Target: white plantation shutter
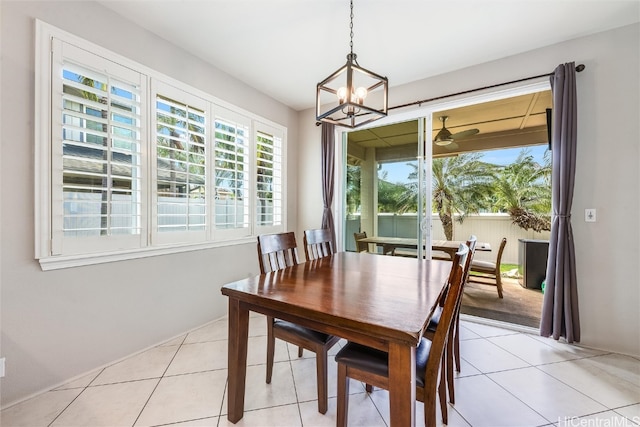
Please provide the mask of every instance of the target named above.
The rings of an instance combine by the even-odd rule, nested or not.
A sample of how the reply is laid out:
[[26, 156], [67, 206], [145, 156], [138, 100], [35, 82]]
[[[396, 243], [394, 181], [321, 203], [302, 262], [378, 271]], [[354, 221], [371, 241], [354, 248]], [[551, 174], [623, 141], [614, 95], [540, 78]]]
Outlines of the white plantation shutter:
[[217, 106], [215, 116], [215, 172], [214, 176], [215, 184], [215, 208], [214, 212], [216, 232], [216, 236], [221, 238], [246, 236], [250, 235], [250, 160], [251, 156], [250, 147], [250, 119]]
[[286, 128], [216, 98], [209, 94], [42, 22], [36, 20], [35, 125], [35, 256], [44, 270], [56, 269], [145, 257], [255, 241], [256, 235], [283, 231], [286, 224], [285, 205], [286, 199], [285, 164]]
[[54, 94], [59, 94], [53, 105], [53, 133], [51, 150], [53, 154], [52, 198], [53, 252], [61, 251], [67, 254], [138, 247], [142, 246], [143, 209], [142, 204], [143, 187], [141, 158], [142, 154], [142, 128], [144, 80], [142, 75], [91, 53], [64, 43], [56, 43], [54, 51], [57, 75], [52, 88]]
[[154, 78], [151, 87], [151, 94], [153, 101], [151, 126], [153, 130], [151, 161], [152, 189], [151, 224], [152, 244], [200, 242], [206, 240], [208, 231], [207, 206], [211, 193], [207, 185], [209, 140], [207, 127], [209, 126], [209, 103], [205, 100]]
[[283, 178], [282, 174], [283, 158], [283, 136], [281, 131], [263, 124], [256, 122], [256, 135], [255, 139], [256, 149], [256, 178], [255, 182], [256, 200], [256, 219], [257, 233], [281, 231], [283, 222]]
[[156, 157], [155, 172], [155, 237], [159, 242], [202, 240], [206, 238], [207, 224], [207, 166], [208, 147], [206, 101], [160, 83], [154, 83], [155, 113], [155, 153]]

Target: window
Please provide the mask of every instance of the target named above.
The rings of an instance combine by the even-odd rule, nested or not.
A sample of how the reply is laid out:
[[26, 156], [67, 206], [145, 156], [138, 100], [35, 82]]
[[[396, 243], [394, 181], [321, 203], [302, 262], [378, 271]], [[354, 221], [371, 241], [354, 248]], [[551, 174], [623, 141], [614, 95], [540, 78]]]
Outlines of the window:
[[244, 236], [250, 234], [250, 176], [251, 166], [249, 162], [250, 156], [250, 119], [220, 107], [216, 112], [215, 125], [215, 198], [215, 224], [217, 236]]
[[152, 122], [154, 138], [154, 147], [152, 151], [155, 159], [152, 169], [153, 182], [152, 203], [153, 218], [152, 243], [158, 244], [199, 242], [206, 241], [208, 237], [207, 232], [209, 222], [207, 218], [207, 205], [209, 189], [207, 178], [209, 165], [208, 156], [210, 140], [208, 127], [209, 104], [206, 100], [155, 79], [152, 84], [152, 95], [155, 102], [152, 109], [154, 118]]
[[219, 100], [209, 95], [38, 21], [36, 97], [37, 142], [36, 147], [36, 255], [44, 270], [209, 247], [252, 240], [258, 233], [283, 231], [284, 227], [283, 173], [286, 129]]
[[56, 39], [54, 43], [55, 70], [52, 74], [52, 106], [51, 111], [53, 127], [51, 136], [52, 234], [52, 254], [77, 254], [99, 250], [108, 251], [141, 247], [143, 225], [142, 208], [143, 188], [141, 164], [143, 128], [145, 76], [79, 48]]
[[139, 134], [140, 112], [136, 104], [139, 98], [138, 87], [101, 76], [88, 77], [91, 73], [65, 62], [63, 70], [62, 119], [62, 156], [63, 160], [62, 177], [64, 212], [63, 228], [64, 234], [72, 237], [114, 234], [140, 234], [140, 172], [140, 147]]
[[156, 103], [157, 107], [156, 113], [157, 123], [156, 133], [157, 181], [156, 193], [158, 224], [158, 231], [186, 230], [204, 230], [206, 225], [206, 183], [206, 164], [205, 160], [206, 148], [205, 116], [203, 111], [158, 95]]
[[257, 201], [256, 210], [257, 225], [265, 230], [276, 229], [282, 225], [282, 198], [283, 194], [282, 189], [282, 136], [277, 134], [275, 129], [264, 126], [256, 134], [257, 157], [256, 160], [256, 197]]

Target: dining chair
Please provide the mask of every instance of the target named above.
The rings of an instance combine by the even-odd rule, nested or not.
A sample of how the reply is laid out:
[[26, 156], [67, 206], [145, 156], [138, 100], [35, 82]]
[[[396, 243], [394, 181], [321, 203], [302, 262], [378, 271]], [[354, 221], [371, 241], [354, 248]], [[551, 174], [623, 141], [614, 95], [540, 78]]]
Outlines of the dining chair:
[[[445, 361], [444, 365], [445, 370], [442, 374], [441, 382], [446, 376], [446, 381], [450, 404], [455, 404], [454, 376], [453, 371], [460, 372], [460, 350], [459, 327], [459, 321], [462, 298], [460, 298], [455, 309], [453, 321], [451, 323], [444, 355]], [[424, 333], [424, 337], [431, 340], [434, 338], [440, 319], [445, 302], [445, 298], [442, 294], [439, 303]], [[461, 287], [461, 296], [464, 291], [464, 286], [468, 277], [471, 263], [475, 254], [477, 239], [476, 235], [471, 235], [466, 242], [469, 251], [465, 262]], [[446, 405], [444, 405], [442, 410], [446, 412]], [[442, 417], [446, 417], [445, 413]]]
[[[318, 405], [318, 411], [323, 414], [327, 412], [327, 401], [328, 397], [327, 384], [327, 354], [329, 349], [339, 341], [339, 337], [318, 332], [294, 323], [267, 316], [267, 362], [266, 383], [271, 383], [273, 368], [275, 348], [275, 339], [277, 338], [298, 346], [298, 357], [301, 357], [304, 349], [314, 352], [316, 356], [316, 361]], [[262, 274], [279, 270], [299, 263], [296, 240], [293, 231], [283, 233], [263, 235], [258, 236], [257, 246], [260, 268]]]
[[332, 254], [335, 252], [333, 246], [331, 230], [327, 229], [310, 229], [304, 231], [303, 243], [306, 257], [307, 260], [312, 260], [324, 257]]
[[[462, 296], [458, 302], [458, 304], [455, 315], [455, 329], [453, 346], [455, 359], [455, 365], [457, 373], [461, 371], [460, 354], [459, 324], [460, 313], [462, 301]], [[466, 243], [469, 248], [469, 254], [467, 258], [463, 279], [462, 288], [462, 294], [464, 291], [464, 287], [467, 282], [469, 276], [471, 265], [475, 256], [477, 242], [477, 238], [475, 235], [471, 235], [469, 239]], [[451, 376], [451, 382], [453, 385], [453, 379]]]
[[507, 238], [503, 238], [500, 244], [495, 262], [491, 262], [478, 260], [472, 260], [468, 282], [490, 285], [498, 287], [497, 288], [499, 298], [503, 298], [503, 291], [500, 268], [502, 256], [507, 242]]
[[365, 231], [361, 232], [358, 232], [354, 233], [354, 237], [356, 248], [356, 252], [369, 252], [369, 244], [364, 242], [361, 242], [360, 239], [363, 239], [367, 237], [367, 233]]
[[[445, 369], [443, 355], [449, 335], [449, 331], [461, 294], [464, 269], [469, 250], [466, 245], [460, 244], [459, 250], [454, 256], [449, 277], [441, 295], [444, 299], [438, 325], [432, 340], [422, 337], [416, 349], [415, 361], [416, 385], [416, 399], [424, 403], [425, 426], [436, 426], [436, 394], [438, 394], [441, 408], [446, 404], [446, 393], [444, 381], [438, 382], [438, 375], [441, 369]], [[388, 371], [389, 367], [389, 353], [352, 342], [348, 342], [336, 355], [338, 366], [337, 426], [346, 426], [348, 417], [349, 377], [380, 388], [389, 389]], [[445, 425], [447, 422], [446, 407], [442, 412]]]

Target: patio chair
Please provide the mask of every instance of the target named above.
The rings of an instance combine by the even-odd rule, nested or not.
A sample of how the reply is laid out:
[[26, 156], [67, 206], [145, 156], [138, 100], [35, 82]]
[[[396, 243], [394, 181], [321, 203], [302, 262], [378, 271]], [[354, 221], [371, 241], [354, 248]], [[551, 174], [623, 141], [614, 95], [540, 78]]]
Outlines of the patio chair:
[[507, 242], [507, 238], [503, 238], [499, 247], [497, 254], [496, 261], [492, 262], [477, 260], [473, 260], [470, 267], [470, 273], [468, 278], [468, 282], [490, 285], [498, 287], [497, 288], [499, 298], [503, 298], [503, 291], [500, 268], [501, 260]]
[[[294, 323], [267, 316], [267, 362], [266, 383], [271, 383], [273, 368], [275, 348], [275, 339], [277, 338], [298, 346], [298, 357], [301, 357], [304, 349], [314, 352], [316, 356], [318, 411], [323, 414], [327, 412], [327, 401], [328, 397], [327, 384], [327, 354], [329, 349], [339, 341], [339, 337], [318, 332]], [[293, 232], [257, 236], [259, 241], [257, 245], [260, 268], [262, 274], [282, 269], [299, 263], [296, 240]]]
[[[422, 338], [416, 350], [415, 362], [416, 384], [416, 398], [424, 403], [425, 425], [430, 426], [436, 425], [436, 389], [438, 393], [444, 422], [447, 423], [446, 398], [445, 381], [442, 375], [438, 386], [438, 375], [441, 369], [446, 369], [443, 356], [450, 329], [461, 294], [464, 268], [469, 250], [466, 245], [461, 244], [459, 250], [454, 257], [449, 277], [443, 291], [444, 301], [438, 325], [432, 340]], [[349, 377], [366, 383], [368, 391], [371, 385], [387, 389], [389, 385], [388, 371], [389, 365], [389, 353], [351, 342], [348, 342], [336, 355], [338, 367], [337, 426], [346, 426], [347, 422], [349, 391]]]
[[363, 231], [364, 232], [358, 232], [354, 233], [354, 237], [356, 248], [356, 252], [369, 252], [369, 244], [364, 242], [361, 242], [360, 239], [363, 239], [367, 237], [367, 233]]
[[304, 231], [303, 243], [306, 257], [307, 260], [312, 260], [324, 257], [335, 253], [332, 241], [332, 235], [330, 229], [311, 229]]

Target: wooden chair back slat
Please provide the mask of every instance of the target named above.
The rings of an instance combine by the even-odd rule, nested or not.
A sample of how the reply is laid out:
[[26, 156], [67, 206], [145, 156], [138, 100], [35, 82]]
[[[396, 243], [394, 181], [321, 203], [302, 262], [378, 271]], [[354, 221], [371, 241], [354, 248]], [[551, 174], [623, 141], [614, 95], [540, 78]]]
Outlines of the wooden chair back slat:
[[265, 273], [282, 269], [299, 263], [296, 240], [294, 232], [284, 232], [286, 233], [270, 234], [258, 236], [258, 255], [261, 273]]
[[305, 255], [307, 260], [312, 260], [331, 255], [335, 252], [333, 247], [331, 231], [328, 229], [312, 229], [304, 231], [304, 243]]

